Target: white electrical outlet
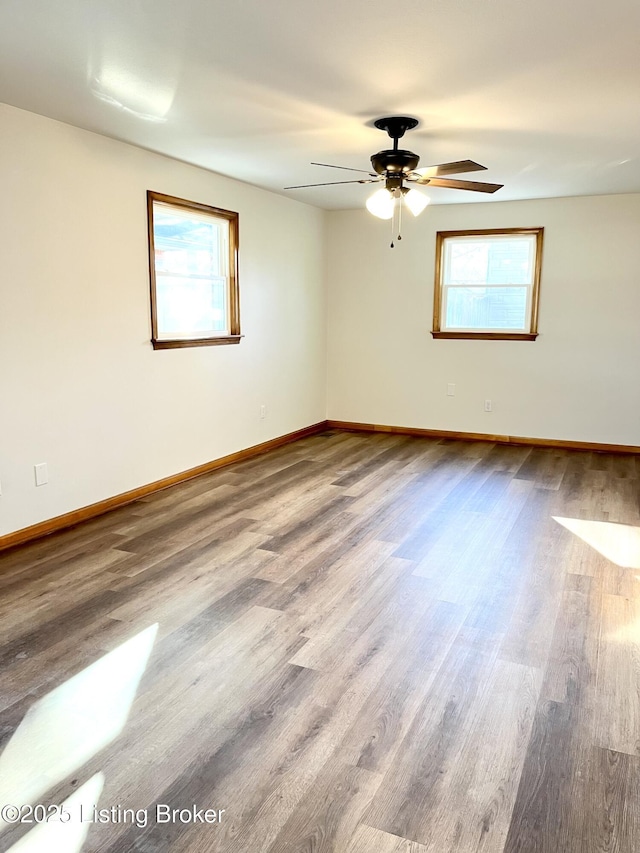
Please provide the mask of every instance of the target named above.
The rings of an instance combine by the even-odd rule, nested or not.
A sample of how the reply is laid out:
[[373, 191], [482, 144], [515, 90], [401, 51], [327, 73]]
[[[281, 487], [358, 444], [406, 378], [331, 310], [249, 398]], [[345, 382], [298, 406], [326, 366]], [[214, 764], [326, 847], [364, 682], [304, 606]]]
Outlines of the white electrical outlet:
[[455, 393], [456, 387], [454, 383], [448, 383], [447, 388], [447, 396], [455, 396]]
[[267, 406], [263, 403], [260, 407], [260, 419], [264, 419], [266, 417], [267, 413]]
[[34, 466], [35, 478], [35, 482], [36, 486], [40, 486], [44, 485], [48, 483], [48, 474], [47, 463], [39, 463]]
[[485, 399], [484, 404], [484, 411], [487, 412], [492, 412], [492, 401], [489, 399]]

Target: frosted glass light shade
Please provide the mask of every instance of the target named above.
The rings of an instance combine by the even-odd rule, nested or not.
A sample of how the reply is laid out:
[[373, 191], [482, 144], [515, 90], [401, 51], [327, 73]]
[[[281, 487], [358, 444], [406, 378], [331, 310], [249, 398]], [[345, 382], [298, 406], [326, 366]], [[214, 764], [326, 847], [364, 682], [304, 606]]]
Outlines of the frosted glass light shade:
[[391, 193], [385, 188], [381, 188], [372, 194], [366, 201], [366, 207], [370, 213], [381, 219], [391, 219], [394, 211], [394, 199]]
[[410, 189], [404, 196], [404, 201], [411, 212], [414, 216], [418, 216], [430, 202], [429, 198], [420, 192], [414, 189]]

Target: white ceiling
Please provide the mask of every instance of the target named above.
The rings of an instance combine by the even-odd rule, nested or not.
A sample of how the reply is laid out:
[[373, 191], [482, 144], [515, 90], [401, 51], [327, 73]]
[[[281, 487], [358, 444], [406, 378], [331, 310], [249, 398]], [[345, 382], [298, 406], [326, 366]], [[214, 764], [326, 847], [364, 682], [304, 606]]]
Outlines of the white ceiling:
[[[408, 114], [422, 122], [401, 144], [421, 155], [420, 166], [468, 158], [489, 166], [477, 179], [506, 184], [494, 197], [434, 188], [428, 191], [434, 203], [462, 202], [640, 191], [640, 1], [628, 0], [384, 0], [138, 0], [4, 0], [0, 5], [0, 101], [157, 151], [278, 192], [286, 185], [350, 178], [349, 174], [309, 165], [312, 160], [367, 169], [370, 155], [391, 143], [386, 135], [370, 126], [381, 115]], [[295, 198], [330, 209], [361, 206], [371, 189], [357, 184], [288, 192]]]

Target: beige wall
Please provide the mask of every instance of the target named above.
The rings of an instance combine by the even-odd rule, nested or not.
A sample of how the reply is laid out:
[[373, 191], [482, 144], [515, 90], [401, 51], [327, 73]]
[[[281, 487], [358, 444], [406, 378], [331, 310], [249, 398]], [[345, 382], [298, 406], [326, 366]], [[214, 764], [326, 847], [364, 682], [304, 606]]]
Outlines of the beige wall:
[[[77, 508], [322, 420], [325, 416], [325, 295], [323, 285], [323, 212], [206, 171], [7, 106], [0, 106], [0, 232], [1, 236], [0, 317], [0, 535]], [[147, 188], [240, 212], [240, 279], [242, 331], [246, 337], [239, 346], [194, 348], [153, 352], [150, 342], [145, 193]], [[48, 462], [50, 484], [35, 488], [33, 465]], [[268, 405], [267, 419], [259, 420], [260, 404]]]
[[[403, 242], [389, 250], [389, 223], [376, 221], [365, 211], [332, 212], [328, 218], [329, 357], [328, 366], [328, 416], [332, 419], [447, 430], [640, 445], [640, 195], [626, 195], [513, 202], [431, 206], [417, 219], [406, 223]], [[433, 340], [431, 334], [435, 237], [437, 230], [544, 225], [545, 233], [538, 341], [532, 342]], [[456, 383], [456, 397], [446, 397], [447, 383]], [[484, 399], [492, 399], [494, 412], [484, 413]]]
[[[631, 195], [431, 207], [405, 225], [404, 240], [393, 252], [388, 247], [389, 227], [362, 210], [329, 214], [209, 172], [10, 107], [0, 105], [0, 158], [2, 259], [0, 297], [0, 535], [86, 505], [318, 421], [324, 418], [438, 429], [640, 445], [640, 195]], [[239, 211], [241, 234], [240, 277], [243, 342], [238, 346], [154, 352], [150, 346], [145, 198], [147, 188]], [[430, 336], [436, 230], [544, 225], [545, 231], [539, 338], [535, 343], [435, 341]], [[33, 465], [48, 462], [50, 484], [35, 488]], [[456, 383], [456, 397], [445, 396], [449, 382]], [[493, 400], [493, 413], [483, 412], [485, 397]], [[268, 405], [267, 419], [258, 418], [262, 403]], [[329, 299], [327, 356], [326, 294]]]

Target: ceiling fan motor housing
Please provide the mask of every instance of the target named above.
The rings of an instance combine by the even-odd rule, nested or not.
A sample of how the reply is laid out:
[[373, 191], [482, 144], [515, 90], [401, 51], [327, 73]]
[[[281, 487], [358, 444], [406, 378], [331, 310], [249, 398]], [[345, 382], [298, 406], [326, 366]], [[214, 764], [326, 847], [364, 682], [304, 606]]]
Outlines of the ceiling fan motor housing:
[[407, 150], [383, 150], [371, 156], [372, 166], [376, 173], [388, 176], [396, 176], [405, 175], [415, 170], [419, 162], [419, 156], [412, 152]]

